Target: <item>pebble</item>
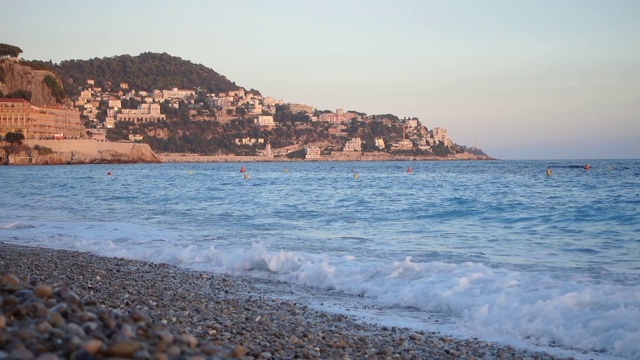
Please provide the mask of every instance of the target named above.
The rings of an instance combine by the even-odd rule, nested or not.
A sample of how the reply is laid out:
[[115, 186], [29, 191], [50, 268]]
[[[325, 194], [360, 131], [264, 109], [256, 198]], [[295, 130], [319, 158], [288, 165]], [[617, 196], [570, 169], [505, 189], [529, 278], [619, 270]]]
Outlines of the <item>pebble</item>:
[[43, 299], [47, 299], [52, 296], [53, 292], [52, 293], [52, 289], [50, 286], [39, 284], [41, 285], [37, 285], [34, 291], [34, 295], [39, 298]]
[[85, 253], [4, 244], [0, 243], [0, 358], [31, 359], [39, 360], [128, 358], [145, 359], [254, 359], [291, 358], [354, 359], [366, 358], [387, 359], [497, 359], [552, 360], [561, 359], [547, 354], [491, 344], [475, 339], [456, 339], [436, 333], [423, 333], [395, 327], [390, 328], [358, 322], [346, 316], [323, 313], [295, 303], [271, 298], [268, 290], [269, 281], [187, 271], [164, 264], [157, 264], [117, 258], [104, 258]]

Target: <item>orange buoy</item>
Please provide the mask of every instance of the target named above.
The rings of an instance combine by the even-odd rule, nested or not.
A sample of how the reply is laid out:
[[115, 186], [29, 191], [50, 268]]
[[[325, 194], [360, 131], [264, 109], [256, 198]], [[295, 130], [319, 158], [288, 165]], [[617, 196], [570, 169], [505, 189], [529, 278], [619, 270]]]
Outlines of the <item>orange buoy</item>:
[[240, 171], [242, 173], [246, 172], [246, 170], [244, 166], [241, 166]]
[[585, 170], [589, 170], [590, 168], [589, 164], [585, 164], [584, 167]]
[[412, 173], [412, 169], [413, 168], [409, 167], [408, 166], [407, 173]]

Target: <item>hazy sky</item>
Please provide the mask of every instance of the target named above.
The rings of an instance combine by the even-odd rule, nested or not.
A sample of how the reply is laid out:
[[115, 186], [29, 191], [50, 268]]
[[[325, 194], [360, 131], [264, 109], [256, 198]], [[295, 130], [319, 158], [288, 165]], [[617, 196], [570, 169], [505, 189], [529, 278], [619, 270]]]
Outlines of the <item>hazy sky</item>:
[[427, 128], [445, 127], [454, 143], [472, 146], [477, 143], [489, 155], [504, 159], [557, 159], [640, 158], [640, 0], [559, 0], [443, 1], [265, 0], [211, 1], [42, 1], [3, 1], [0, 41], [21, 47], [25, 59], [61, 61], [160, 51], [207, 66], [247, 89], [255, 88], [265, 96], [312, 105], [321, 110], [341, 108], [372, 114], [392, 113], [400, 117], [416, 116]]

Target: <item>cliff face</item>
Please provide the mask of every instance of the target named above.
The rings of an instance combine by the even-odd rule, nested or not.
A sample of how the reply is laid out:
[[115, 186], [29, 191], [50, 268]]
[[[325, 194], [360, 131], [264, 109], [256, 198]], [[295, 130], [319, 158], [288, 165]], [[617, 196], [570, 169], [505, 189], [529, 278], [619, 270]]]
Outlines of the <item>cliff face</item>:
[[0, 60], [0, 67], [4, 73], [4, 82], [0, 81], [0, 91], [5, 95], [21, 89], [31, 91], [32, 95], [31, 104], [37, 106], [52, 105], [57, 103], [49, 88], [45, 85], [44, 78], [48, 75], [55, 77], [57, 80], [57, 76], [52, 72], [44, 70], [34, 70], [28, 66], [24, 66], [12, 60]]

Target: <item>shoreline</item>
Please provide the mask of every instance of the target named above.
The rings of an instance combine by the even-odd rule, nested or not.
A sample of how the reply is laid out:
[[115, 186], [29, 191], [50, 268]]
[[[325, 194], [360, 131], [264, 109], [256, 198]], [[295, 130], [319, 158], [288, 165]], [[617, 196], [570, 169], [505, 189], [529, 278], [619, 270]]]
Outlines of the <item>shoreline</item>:
[[459, 154], [452, 156], [445, 157], [429, 156], [404, 156], [392, 155], [385, 153], [356, 153], [337, 156], [327, 155], [317, 159], [291, 159], [284, 156], [275, 157], [259, 156], [212, 155], [205, 155], [181, 153], [161, 153], [156, 154], [162, 163], [214, 163], [237, 162], [327, 162], [369, 161], [484, 161], [499, 160], [486, 156], [479, 156], [467, 154]]
[[[139, 319], [148, 319], [148, 327], [164, 327], [173, 334], [173, 346], [165, 344], [168, 335], [158, 344], [158, 340], [136, 337], [130, 334], [129, 343], [135, 342], [137, 351], [145, 351], [155, 355], [177, 353], [181, 359], [194, 354], [204, 358], [297, 358], [456, 359], [562, 359], [549, 354], [495, 344], [475, 339], [456, 339], [437, 333], [360, 323], [347, 316], [321, 312], [300, 304], [270, 296], [261, 285], [269, 281], [244, 277], [184, 270], [171, 265], [97, 256], [83, 252], [21, 246], [0, 242], [0, 299], [3, 291], [7, 300], [5, 279], [21, 277], [36, 295], [38, 285], [45, 284], [51, 287], [53, 294], [67, 294], [72, 291], [76, 296], [66, 295], [65, 299], [75, 299], [86, 307], [93, 306], [120, 314], [115, 319], [122, 319], [125, 313], [123, 330], [143, 322]], [[40, 331], [37, 321], [17, 321], [4, 301], [0, 318], [0, 354], [22, 349], [6, 338], [27, 341], [34, 331]], [[80, 352], [91, 340], [100, 339], [102, 345], [94, 350], [95, 358], [104, 358], [122, 339], [122, 330], [111, 337], [77, 331], [78, 327], [92, 329], [91, 321], [73, 326], [70, 315], [68, 325], [61, 330], [79, 343]], [[71, 357], [60, 349], [47, 349], [61, 358]], [[61, 329], [54, 326], [50, 331]]]

